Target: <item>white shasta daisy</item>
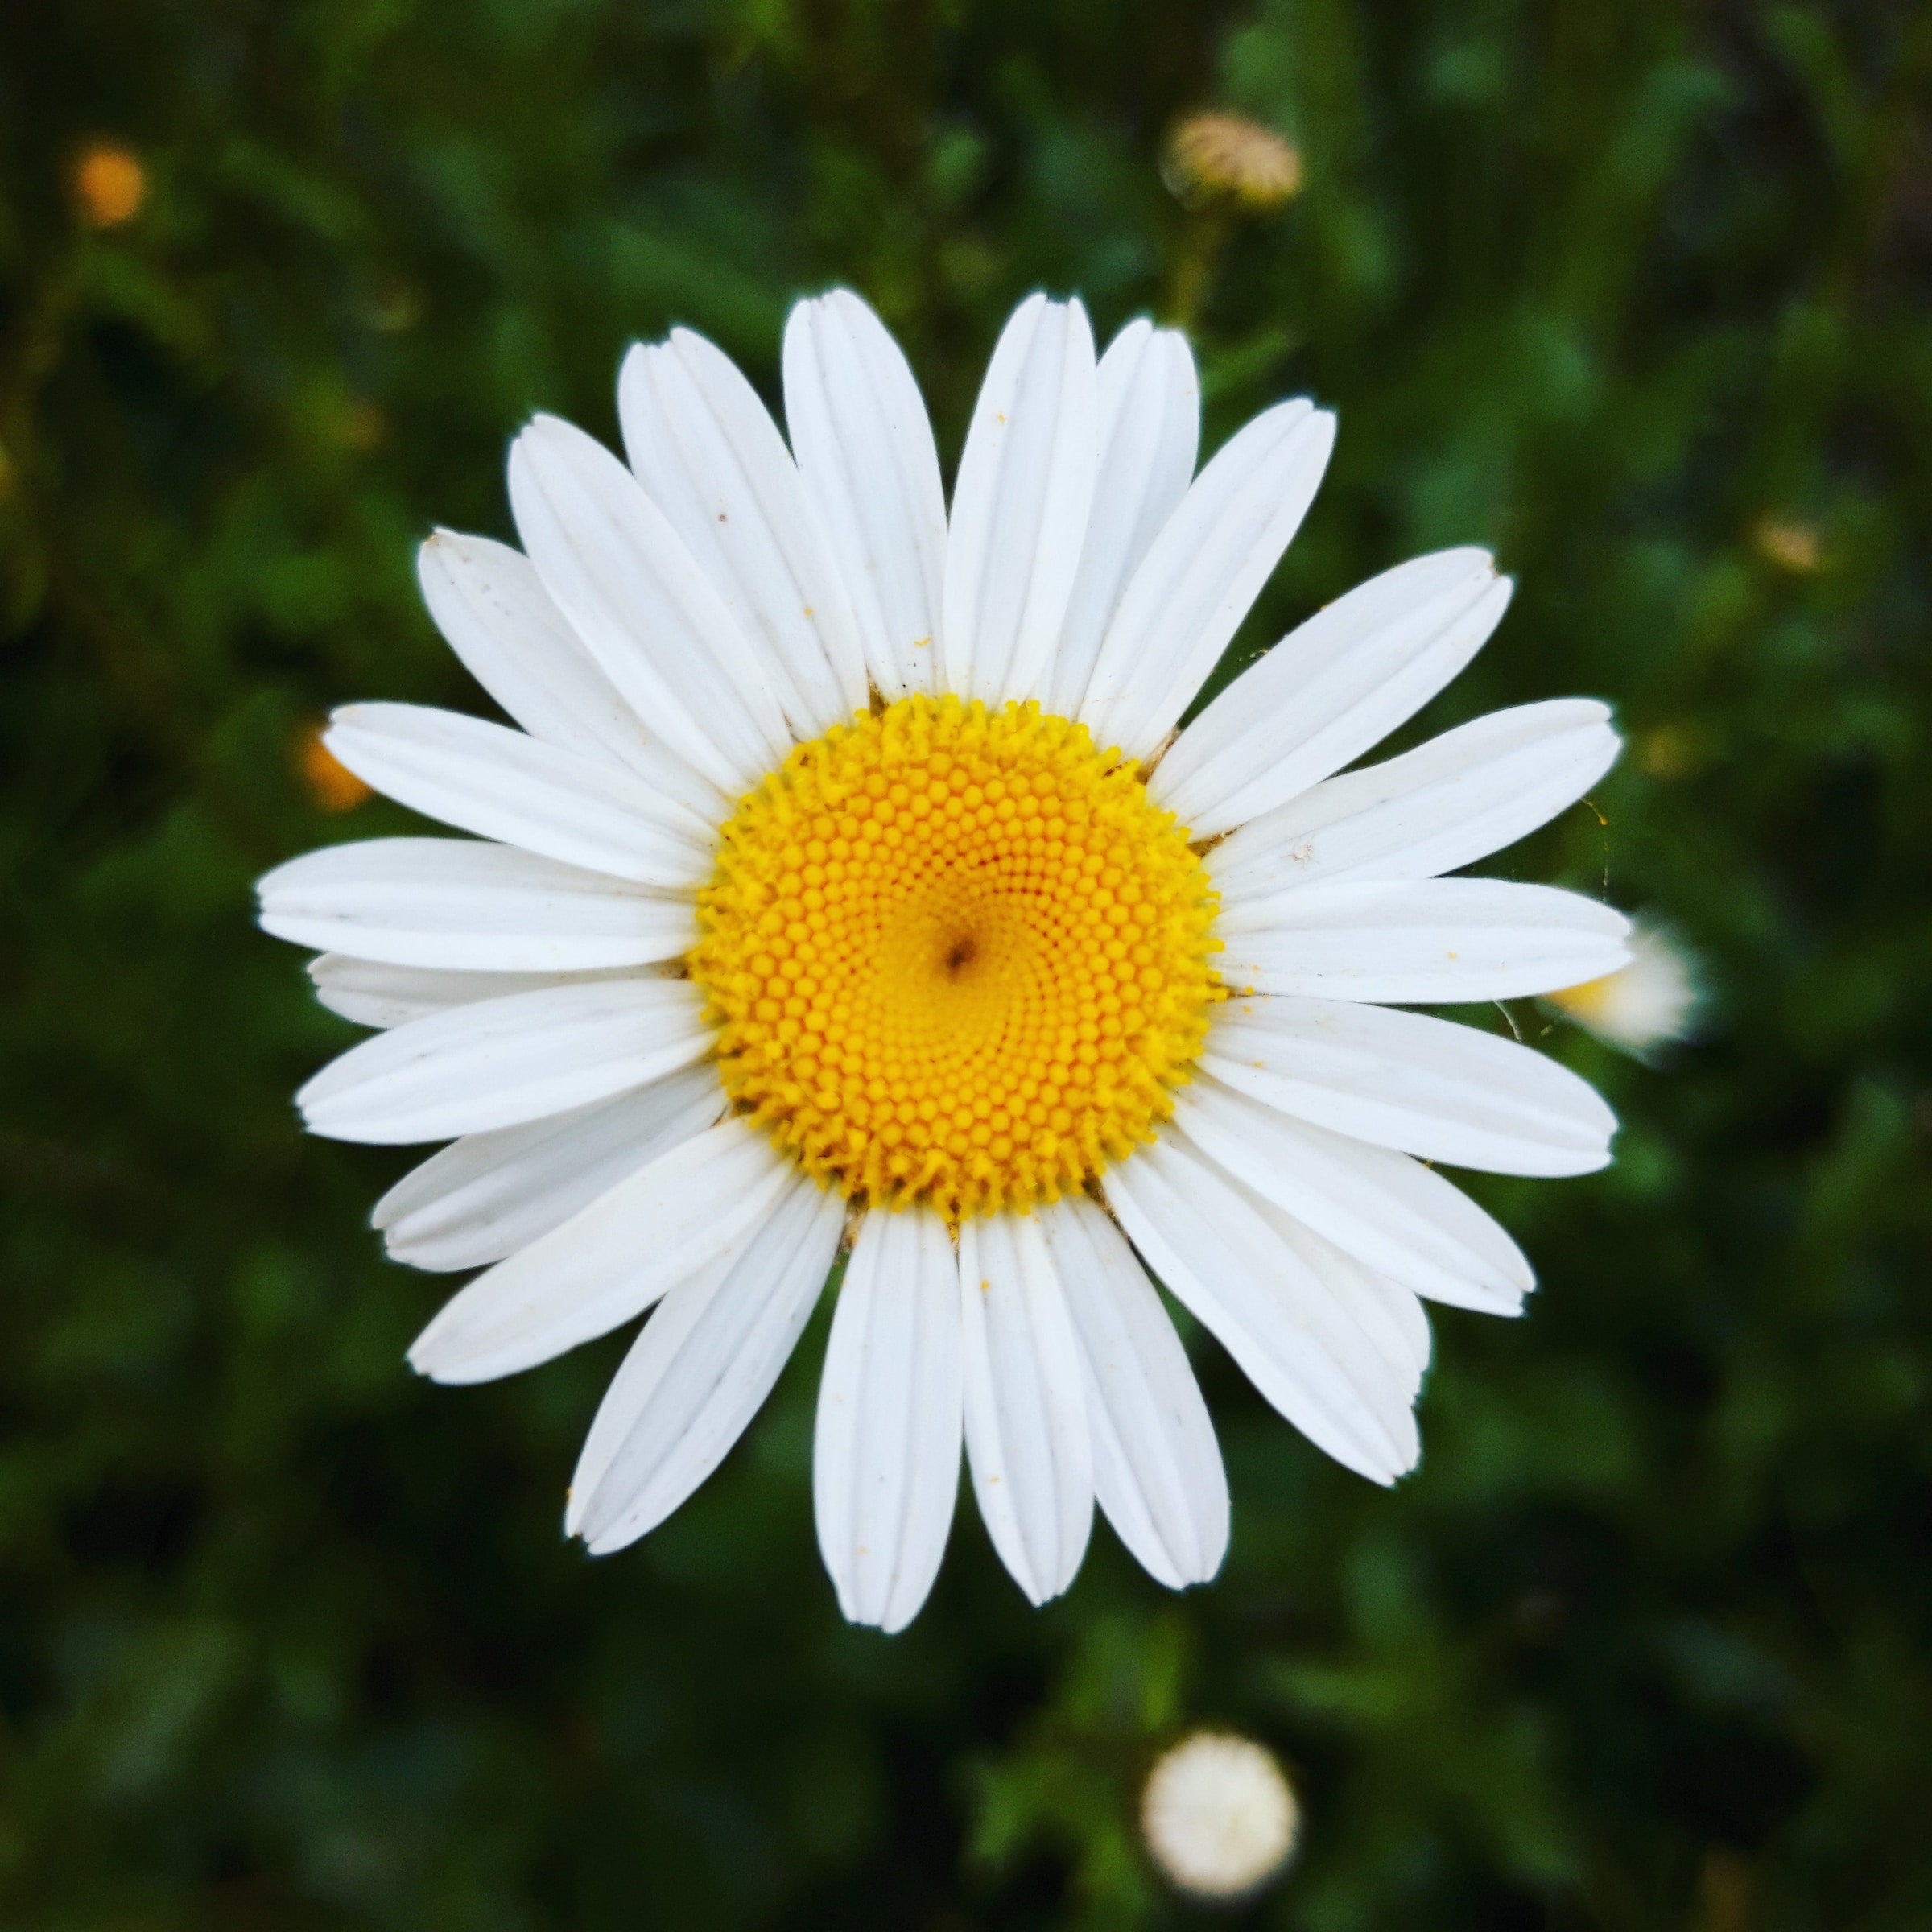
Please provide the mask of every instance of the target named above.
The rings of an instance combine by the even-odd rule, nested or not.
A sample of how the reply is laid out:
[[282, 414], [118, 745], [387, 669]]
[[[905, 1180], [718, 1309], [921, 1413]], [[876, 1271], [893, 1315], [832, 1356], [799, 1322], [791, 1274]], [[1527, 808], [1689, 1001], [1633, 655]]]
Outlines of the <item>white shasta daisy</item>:
[[1698, 963], [1665, 926], [1640, 915], [1633, 919], [1627, 937], [1629, 963], [1607, 976], [1549, 994], [1549, 1003], [1603, 1040], [1642, 1060], [1652, 1058], [1657, 1050], [1695, 1034], [1703, 997]]
[[1179, 1889], [1204, 1899], [1232, 1901], [1249, 1894], [1279, 1871], [1294, 1848], [1300, 1826], [1300, 1806], [1277, 1758], [1265, 1745], [1236, 1734], [1203, 1729], [1195, 1732], [1163, 1752], [1150, 1769], [1142, 1791], [1141, 1819], [1144, 1840], [1157, 1867]]
[[324, 1069], [299, 1096], [313, 1132], [369, 1143], [451, 1140], [376, 1207], [390, 1254], [427, 1269], [481, 1269], [418, 1338], [410, 1360], [435, 1380], [474, 1383], [533, 1366], [654, 1309], [599, 1408], [571, 1487], [566, 1526], [602, 1553], [658, 1525], [716, 1468], [770, 1390], [846, 1248], [819, 1390], [813, 1472], [819, 1542], [847, 1616], [897, 1630], [927, 1597], [949, 1534], [963, 1446], [991, 1540], [1034, 1603], [1068, 1587], [1099, 1505], [1146, 1568], [1173, 1587], [1212, 1577], [1227, 1546], [1228, 1492], [1208, 1414], [1150, 1274], [1196, 1316], [1281, 1412], [1327, 1453], [1384, 1484], [1418, 1459], [1413, 1406], [1430, 1346], [1422, 1300], [1514, 1314], [1533, 1278], [1511, 1238], [1426, 1162], [1549, 1176], [1601, 1166], [1615, 1121], [1586, 1084], [1521, 1045], [1401, 1007], [1545, 994], [1622, 965], [1626, 922], [1600, 903], [1544, 886], [1445, 876], [1514, 841], [1585, 792], [1617, 750], [1604, 706], [1570, 699], [1493, 713], [1381, 764], [1344, 771], [1460, 671], [1501, 619], [1511, 590], [1481, 550], [1451, 550], [1397, 567], [1320, 610], [1176, 731], [1308, 509], [1332, 446], [1334, 419], [1297, 399], [1262, 413], [1195, 474], [1199, 397], [1185, 340], [1136, 320], [1097, 359], [1083, 307], [1031, 297], [1005, 326], [976, 403], [948, 512], [929, 423], [908, 363], [865, 303], [843, 290], [795, 308], [783, 341], [788, 447], [746, 378], [691, 332], [629, 352], [618, 391], [628, 465], [565, 422], [539, 416], [511, 448], [509, 491], [522, 549], [440, 531], [421, 551], [423, 591], [444, 637], [517, 727], [399, 704], [337, 712], [327, 747], [369, 785], [473, 839], [386, 838], [311, 853], [261, 882], [263, 926], [307, 947], [323, 1001], [380, 1032]]

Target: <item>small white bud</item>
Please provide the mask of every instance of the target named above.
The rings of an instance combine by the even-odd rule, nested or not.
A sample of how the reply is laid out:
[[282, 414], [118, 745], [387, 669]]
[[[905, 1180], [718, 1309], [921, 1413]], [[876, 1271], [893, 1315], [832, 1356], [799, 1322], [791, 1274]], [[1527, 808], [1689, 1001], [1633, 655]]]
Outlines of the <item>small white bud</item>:
[[1548, 1002], [1605, 1042], [1639, 1057], [1657, 1047], [1687, 1036], [1695, 1022], [1701, 997], [1692, 956], [1658, 927], [1640, 919], [1634, 922], [1630, 937], [1631, 961], [1616, 972], [1547, 995]]
[[1141, 1826], [1150, 1853], [1166, 1876], [1179, 1889], [1205, 1898], [1232, 1899], [1253, 1891], [1281, 1869], [1294, 1847], [1299, 1828], [1299, 1806], [1274, 1755], [1257, 1742], [1228, 1733], [1199, 1730], [1170, 1748], [1157, 1761], [1148, 1777], [1142, 1797]]

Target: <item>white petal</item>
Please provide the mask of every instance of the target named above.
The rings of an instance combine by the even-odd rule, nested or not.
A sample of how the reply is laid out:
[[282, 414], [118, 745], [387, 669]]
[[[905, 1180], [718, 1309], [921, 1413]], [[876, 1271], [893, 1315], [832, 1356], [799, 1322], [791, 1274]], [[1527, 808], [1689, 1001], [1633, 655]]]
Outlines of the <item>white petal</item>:
[[894, 1632], [910, 1622], [926, 1599], [939, 1567], [956, 1500], [962, 1430], [962, 1376], [958, 1262], [944, 1222], [926, 1209], [869, 1212], [861, 1224], [835, 1309], [820, 1388], [814, 1447], [814, 1493], [819, 1547], [848, 1620]]
[[470, 672], [510, 716], [533, 737], [586, 758], [651, 774], [667, 755], [650, 748], [638, 720], [553, 603], [528, 559], [521, 552], [488, 539], [438, 529], [420, 546], [417, 572], [425, 601], [440, 630]]
[[393, 1259], [424, 1269], [449, 1272], [498, 1261], [558, 1227], [617, 1183], [716, 1124], [728, 1104], [714, 1066], [700, 1063], [620, 1096], [524, 1125], [463, 1137], [415, 1168], [378, 1201], [371, 1217]]
[[710, 875], [716, 827], [727, 813], [723, 804], [708, 822], [675, 797], [642, 780], [487, 721], [428, 708], [383, 703], [349, 705], [336, 712], [324, 741], [331, 754], [378, 791], [443, 823], [559, 861], [644, 884], [677, 890], [701, 883]]
[[948, 536], [942, 630], [947, 688], [993, 704], [1039, 695], [1062, 625], [1085, 535], [1094, 486], [1096, 452], [1094, 349], [1085, 309], [1077, 300], [1059, 304], [1036, 294], [1016, 309], [997, 345], [971, 421], [956, 481]]
[[1088, 528], [1042, 704], [1053, 715], [1078, 717], [1104, 635], [1127, 584], [1158, 532], [1186, 493], [1199, 449], [1199, 386], [1192, 355], [1184, 336], [1137, 319], [1118, 333], [1098, 364], [1096, 382], [1098, 467]]
[[1259, 992], [1393, 1003], [1470, 1003], [1541, 993], [1583, 982], [1616, 970], [1629, 960], [1627, 919], [1599, 902], [1556, 888], [1488, 879], [1451, 878], [1407, 883], [1341, 884], [1298, 887], [1224, 906], [1216, 927], [1226, 947], [1216, 964], [1229, 985]]
[[1354, 1002], [1255, 996], [1217, 1009], [1200, 1064], [1224, 1084], [1276, 1108], [1356, 1138], [1462, 1166], [1549, 1176], [1587, 1173], [1607, 1164], [1616, 1117], [1588, 1084], [1548, 1058], [1508, 1039], [1431, 1017]]
[[667, 898], [510, 846], [459, 840], [398, 838], [328, 847], [280, 866], [258, 882], [262, 928], [279, 938], [398, 965], [518, 972], [580, 971], [662, 960], [686, 951], [696, 939], [695, 905], [688, 897]]
[[873, 311], [857, 295], [842, 289], [796, 304], [788, 319], [782, 349], [786, 423], [799, 470], [851, 599], [872, 681], [887, 699], [939, 687], [938, 647], [947, 537], [944, 496], [931, 429], [915, 379], [902, 352]]
[[721, 350], [692, 332], [676, 329], [665, 344], [631, 348], [619, 379], [619, 408], [626, 452], [634, 473], [700, 564], [747, 635], [762, 638], [796, 694], [785, 708], [797, 737], [808, 740], [866, 704], [867, 683], [861, 645], [841, 576], [832, 559], [790, 453], [755, 390]]
[[473, 1383], [491, 1380], [543, 1362], [632, 1319], [670, 1290], [740, 1253], [798, 1170], [765, 1137], [735, 1117], [665, 1153], [548, 1233], [478, 1277], [448, 1302], [411, 1348], [408, 1359], [419, 1372], [444, 1383]]
[[1335, 776], [1241, 826], [1213, 849], [1210, 865], [1224, 903], [1315, 881], [1421, 879], [1451, 872], [1509, 845], [1583, 795], [1615, 760], [1620, 745], [1606, 706], [1588, 700], [1556, 700], [1490, 713], [1384, 763]]
[[670, 1290], [627, 1355], [597, 1412], [572, 1480], [564, 1525], [600, 1555], [622, 1547], [662, 1523], [713, 1472], [762, 1406], [795, 1347], [836, 1257], [844, 1223], [844, 1202], [799, 1174], [727, 1272], [712, 1271]]
[[509, 475], [512, 508], [525, 548], [552, 597], [602, 667], [654, 734], [728, 794], [736, 795], [778, 763], [791, 741], [781, 704], [788, 681], [767, 645], [747, 637], [672, 526], [621, 463], [594, 440], [557, 418], [538, 416], [512, 445]]
[[1318, 1447], [1370, 1479], [1386, 1484], [1414, 1465], [1419, 1451], [1407, 1388], [1325, 1284], [1228, 1176], [1170, 1131], [1108, 1170], [1104, 1184], [1110, 1204], [1140, 1253], [1173, 1294], [1218, 1338], [1264, 1397]]
[[1065, 1591], [1077, 1572], [1089, 1538], [1094, 1499], [1093, 1459], [1080, 1349], [1037, 1218], [1000, 1214], [968, 1220], [960, 1227], [959, 1261], [963, 1348], [964, 1435], [974, 1486], [989, 1536], [1011, 1575], [1036, 1607]]
[[1357, 1260], [1251, 1190], [1243, 1187], [1242, 1195], [1320, 1279], [1353, 1319], [1414, 1401], [1430, 1360], [1431, 1337], [1422, 1301], [1414, 1292], [1363, 1266]]
[[1380, 1274], [1431, 1299], [1488, 1312], [1514, 1315], [1534, 1279], [1521, 1250], [1494, 1220], [1440, 1174], [1408, 1158], [1284, 1116], [1203, 1075], [1194, 1080], [1179, 1098], [1170, 1133], [1184, 1137], [1221, 1168]]
[[1253, 603], [1313, 500], [1334, 442], [1334, 418], [1298, 398], [1274, 407], [1245, 427], [1211, 460], [1162, 529], [1128, 585], [1102, 643], [1080, 712], [1099, 746], [1117, 745], [1129, 757], [1146, 759], [1156, 751], [1199, 689]]
[[386, 1030], [448, 1008], [558, 985], [664, 972], [663, 968], [617, 968], [584, 974], [504, 973], [398, 967], [335, 953], [321, 954], [307, 968], [321, 1005], [357, 1024]]
[[704, 1018], [705, 996], [689, 982], [651, 976], [580, 982], [455, 1007], [412, 1021], [357, 1044], [316, 1074], [296, 1096], [310, 1131], [332, 1138], [387, 1144], [442, 1139], [537, 1120], [646, 1084], [696, 1060], [710, 1050], [715, 1034]]
[[1377, 576], [1327, 606], [1291, 633], [1220, 693], [1191, 724], [1150, 782], [1150, 794], [1200, 838], [1223, 832], [1295, 797], [1368, 749], [1433, 696], [1465, 666], [1494, 630], [1510, 600], [1511, 582], [1498, 577], [1487, 551], [1464, 548], [1418, 559]]
[[1228, 1545], [1230, 1513], [1227, 1481], [1210, 1417], [1183, 1345], [1154, 1289], [1111, 1218], [1085, 1197], [1071, 1196], [1040, 1212], [1041, 1224], [1082, 1351], [1097, 1499], [1124, 1543], [1155, 1579], [1172, 1589], [1206, 1581], [1218, 1571]]

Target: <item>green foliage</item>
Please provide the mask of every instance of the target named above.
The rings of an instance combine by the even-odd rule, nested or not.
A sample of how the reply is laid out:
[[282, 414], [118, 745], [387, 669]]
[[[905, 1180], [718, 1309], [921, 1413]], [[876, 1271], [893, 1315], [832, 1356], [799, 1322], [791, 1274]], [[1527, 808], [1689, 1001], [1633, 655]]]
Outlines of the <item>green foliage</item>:
[[[1190, 1721], [1234, 1724], [1283, 1753], [1308, 1814], [1301, 1861], [1246, 1920], [1313, 1932], [1417, 1926], [1620, 1932], [1894, 1932], [1932, 1925], [1926, 1833], [1932, 1121], [1926, 534], [1932, 527], [1932, 15], [1908, 7], [1657, 0], [14, 0], [0, 56], [0, 847], [5, 859], [0, 1157], [9, 1199], [0, 1350], [0, 1925], [23, 1932], [1171, 1924], [1187, 1917], [1141, 1864], [1132, 1811], [1150, 1753]], [[1480, 1187], [1537, 1261], [1544, 1290], [1520, 1324], [1441, 1314], [1419, 1473], [1386, 1495], [1324, 1463], [1195, 1338], [1236, 1494], [1233, 1553], [1214, 1587], [1168, 1600], [1101, 1531], [1068, 1600], [1028, 1611], [964, 1511], [934, 1601], [902, 1639], [847, 1630], [818, 1568], [809, 1519], [810, 1410], [821, 1327], [720, 1476], [639, 1550], [594, 1564], [560, 1540], [561, 1492], [615, 1344], [481, 1391], [419, 1385], [400, 1353], [447, 1286], [383, 1263], [365, 1210], [408, 1157], [303, 1140], [287, 1096], [350, 1032], [312, 1004], [297, 958], [250, 927], [250, 879], [318, 840], [405, 823], [381, 804], [328, 818], [300, 777], [301, 734], [333, 701], [375, 695], [479, 706], [414, 597], [412, 543], [432, 522], [504, 532], [504, 440], [539, 407], [609, 434], [620, 349], [679, 320], [711, 333], [774, 394], [779, 327], [795, 291], [849, 280], [902, 332], [952, 452], [1000, 320], [1034, 284], [1084, 291], [1103, 331], [1167, 297], [1203, 238], [1161, 182], [1160, 143], [1178, 113], [1209, 102], [1249, 111], [1299, 144], [1307, 187], [1286, 211], [1227, 226], [1196, 316], [1213, 442], [1278, 394], [1307, 390], [1341, 411], [1331, 481], [1234, 661], [1356, 580], [1426, 546], [1489, 542], [1522, 584], [1500, 637], [1418, 731], [1501, 704], [1582, 690], [1616, 701], [1632, 751], [1596, 800], [1503, 861], [1666, 911], [1704, 957], [1714, 1001], [1703, 1039], [1648, 1070], [1525, 1012], [1525, 1030], [1604, 1085], [1625, 1121], [1618, 1165], [1588, 1181]], [[146, 204], [115, 227], [82, 220], [71, 170], [90, 139], [125, 142], [147, 170]]]

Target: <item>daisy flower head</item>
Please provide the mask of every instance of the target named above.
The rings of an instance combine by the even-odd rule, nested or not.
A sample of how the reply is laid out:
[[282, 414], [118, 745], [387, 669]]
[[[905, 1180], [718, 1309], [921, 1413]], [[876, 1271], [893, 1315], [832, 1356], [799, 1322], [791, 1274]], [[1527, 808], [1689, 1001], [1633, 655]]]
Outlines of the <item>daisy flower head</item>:
[[1176, 1588], [1213, 1575], [1228, 1543], [1228, 1494], [1210, 1418], [1151, 1274], [1194, 1314], [1283, 1414], [1330, 1455], [1385, 1484], [1417, 1460], [1413, 1405], [1430, 1346], [1422, 1300], [1515, 1313], [1533, 1278], [1505, 1231], [1426, 1162], [1554, 1176], [1602, 1166], [1614, 1121], [1587, 1085], [1513, 1042], [1402, 1008], [1541, 993], [1613, 972], [1625, 959], [1622, 918], [1562, 890], [1447, 875], [1513, 842], [1583, 794], [1616, 752], [1604, 706], [1563, 700], [1492, 714], [1382, 763], [1344, 770], [1453, 678], [1500, 621], [1510, 590], [1481, 551], [1452, 550], [1396, 568], [1319, 611], [1176, 731], [1310, 506], [1332, 445], [1334, 419], [1299, 399], [1265, 411], [1195, 473], [1199, 394], [1185, 340], [1136, 320], [1098, 357], [1081, 304], [1030, 298], [1005, 325], [979, 396], [949, 504], [913, 372], [873, 312], [844, 290], [796, 306], [782, 346], [786, 440], [735, 365], [690, 332], [629, 352], [618, 386], [626, 462], [564, 422], [539, 416], [514, 442], [508, 483], [521, 548], [439, 531], [422, 548], [422, 588], [439, 629], [514, 725], [398, 704], [340, 710], [328, 749], [366, 784], [471, 837], [381, 839], [313, 852], [262, 881], [263, 926], [308, 947], [323, 1001], [378, 1032], [316, 1075], [298, 1096], [312, 1131], [367, 1143], [452, 1142], [398, 1182], [374, 1213], [392, 1257], [431, 1270], [477, 1269], [411, 1348], [419, 1371], [452, 1384], [508, 1375], [650, 1313], [597, 1414], [570, 1489], [566, 1526], [603, 1553], [658, 1524], [713, 1470], [767, 1395], [845, 1250], [819, 1388], [813, 1468], [818, 1540], [845, 1615], [892, 1631], [915, 1615], [940, 1565], [964, 1455], [993, 1545], [1033, 1602], [1068, 1587], [1098, 1504], [1147, 1570]]
[[1629, 962], [1611, 974], [1549, 994], [1549, 1003], [1598, 1038], [1639, 1059], [1650, 1060], [1662, 1049], [1695, 1035], [1704, 997], [1698, 961], [1666, 926], [1641, 914], [1633, 920], [1627, 938]]
[[1265, 1745], [1232, 1733], [1202, 1728], [1168, 1748], [1153, 1765], [1143, 1788], [1141, 1811], [1142, 1836], [1156, 1866], [1176, 1889], [1203, 1900], [1235, 1901], [1249, 1895], [1282, 1868], [1294, 1849], [1300, 1827], [1300, 1806], [1277, 1758]]

